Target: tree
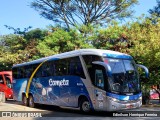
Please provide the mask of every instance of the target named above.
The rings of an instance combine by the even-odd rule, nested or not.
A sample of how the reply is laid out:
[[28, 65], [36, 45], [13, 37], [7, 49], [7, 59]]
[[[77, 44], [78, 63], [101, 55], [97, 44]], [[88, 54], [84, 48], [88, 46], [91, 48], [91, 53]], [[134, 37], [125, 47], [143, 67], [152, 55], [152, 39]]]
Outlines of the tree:
[[160, 0], [157, 0], [157, 6], [156, 6], [152, 9], [149, 10], [150, 15], [151, 14], [154, 14], [158, 17], [160, 17]]
[[35, 1], [31, 3], [31, 7], [38, 11], [39, 12], [41, 16], [45, 17], [47, 19], [52, 20], [56, 23], [61, 23], [66, 25], [69, 30], [70, 26], [75, 26], [80, 24], [87, 25], [87, 26], [90, 24], [99, 24], [103, 25], [110, 19], [122, 19], [126, 17], [130, 17], [131, 16], [133, 12], [130, 8], [137, 3], [137, 0], [33, 0]]
[[[31, 60], [33, 60], [41, 57], [39, 52], [38, 51], [36, 46], [37, 46], [39, 41], [43, 41], [44, 37], [48, 35], [48, 31], [44, 30], [37, 29], [26, 32], [28, 31], [20, 32], [15, 32], [14, 34], [4, 35], [5, 36], [0, 36], [0, 70], [11, 70], [12, 66], [15, 64], [21, 63], [23, 62], [27, 62]], [[10, 28], [13, 29], [15, 28]]]
[[21, 28], [15, 28], [7, 25], [3, 25], [10, 30], [13, 30], [14, 31], [14, 35], [15, 34], [24, 36], [25, 35], [28, 30], [29, 32], [29, 29], [33, 28], [30, 26], [26, 28], [25, 27], [23, 31], [21, 30], [19, 29]]
[[37, 39], [38, 40], [43, 40], [45, 36], [49, 35], [48, 34], [48, 31], [46, 30], [42, 30], [38, 28], [36, 29], [34, 29], [29, 31], [25, 33], [24, 38], [28, 41]]
[[114, 22], [105, 29], [100, 29], [98, 33], [93, 42], [93, 46], [97, 47], [95, 48], [109, 49], [125, 53], [132, 55], [138, 64], [142, 64], [148, 67], [150, 72], [150, 76], [149, 81], [144, 81], [143, 84], [144, 85], [150, 86], [155, 84], [159, 84], [160, 80], [160, 34], [160, 21], [157, 21], [157, 24], [153, 24], [151, 20], [146, 18], [142, 18], [138, 20], [139, 21], [129, 23], [122, 25], [120, 25], [116, 22]]
[[21, 58], [26, 56], [25, 55], [25, 54], [22, 53], [22, 52], [25, 47], [25, 43], [26, 43], [22, 36], [12, 35], [3, 35], [5, 36], [0, 36], [0, 68], [1, 72], [3, 70], [11, 70], [11, 69], [13, 65], [14, 64], [22, 62], [22, 60], [20, 58], [21, 55]]
[[151, 13], [151, 18], [154, 24], [155, 23], [158, 21], [156, 20], [160, 18], [160, 0], [157, 0], [157, 6], [156, 6], [152, 9], [149, 10], [150, 15]]
[[8, 52], [15, 53], [21, 50], [24, 50], [26, 45], [26, 41], [23, 36], [16, 35], [14, 34], [9, 34], [11, 35], [6, 35], [2, 36], [0, 40], [1, 42], [1, 48], [2, 46], [4, 51], [5, 50], [4, 52]]
[[66, 52], [73, 50], [79, 49], [81, 48], [85, 48], [92, 47], [87, 43], [85, 41], [86, 39], [80, 34], [74, 30], [70, 30], [69, 32], [62, 29], [57, 29], [57, 30], [52, 33], [51, 32], [48, 36], [47, 35], [43, 41], [40, 41], [37, 47], [38, 51], [40, 52], [41, 56], [47, 56], [56, 54]]
[[132, 44], [130, 40], [126, 37], [128, 37], [128, 33], [127, 35], [126, 30], [128, 30], [127, 26], [123, 25], [124, 26], [121, 26], [117, 23], [119, 22], [113, 21], [109, 23], [107, 28], [105, 29], [99, 29], [98, 33], [94, 39], [93, 42], [93, 46], [99, 49], [108, 49], [116, 51], [128, 53], [128, 48], [130, 48], [131, 44]]

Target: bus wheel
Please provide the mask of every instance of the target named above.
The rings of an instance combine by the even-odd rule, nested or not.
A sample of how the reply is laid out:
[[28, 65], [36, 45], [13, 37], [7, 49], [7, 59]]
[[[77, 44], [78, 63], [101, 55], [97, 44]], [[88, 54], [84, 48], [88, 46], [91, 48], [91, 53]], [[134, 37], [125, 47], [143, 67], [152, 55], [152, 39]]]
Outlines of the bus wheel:
[[32, 95], [30, 95], [29, 98], [29, 107], [30, 107], [34, 108], [35, 106], [34, 99]]
[[82, 99], [80, 105], [80, 110], [85, 113], [89, 113], [91, 111], [91, 107], [89, 101], [86, 99]]
[[22, 101], [24, 106], [28, 106], [28, 100], [26, 96], [27, 95], [23, 95]]

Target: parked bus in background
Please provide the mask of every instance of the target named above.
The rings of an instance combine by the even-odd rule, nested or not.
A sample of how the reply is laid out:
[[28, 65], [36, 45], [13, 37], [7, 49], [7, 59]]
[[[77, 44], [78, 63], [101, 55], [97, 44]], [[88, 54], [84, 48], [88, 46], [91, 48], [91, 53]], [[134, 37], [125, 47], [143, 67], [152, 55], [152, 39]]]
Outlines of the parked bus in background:
[[6, 100], [7, 99], [12, 99], [13, 97], [12, 82], [12, 71], [4, 71], [0, 72], [0, 92], [4, 92]]
[[36, 103], [52, 105], [70, 107], [80, 108], [80, 110], [84, 112], [88, 112], [92, 110], [105, 111], [114, 111], [124, 109], [139, 108], [142, 104], [142, 95], [140, 82], [139, 75], [137, 69], [139, 67], [144, 69], [146, 73], [146, 77], [148, 74], [148, 70], [145, 66], [136, 64], [131, 56], [126, 54], [108, 50], [92, 49], [83, 49], [64, 53], [47, 57], [29, 62], [15, 65], [12, 69], [13, 73], [13, 83], [14, 99], [18, 101], [22, 101], [24, 105], [29, 105], [30, 107], [34, 107]]

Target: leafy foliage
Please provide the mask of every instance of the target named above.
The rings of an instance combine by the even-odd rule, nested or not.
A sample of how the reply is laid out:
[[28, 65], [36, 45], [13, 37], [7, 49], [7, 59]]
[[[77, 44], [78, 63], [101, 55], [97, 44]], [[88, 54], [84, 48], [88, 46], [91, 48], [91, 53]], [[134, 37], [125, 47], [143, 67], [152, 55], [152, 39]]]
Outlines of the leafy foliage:
[[157, 0], [157, 6], [156, 6], [152, 9], [149, 10], [149, 12], [151, 15], [155, 15], [157, 19], [158, 18], [160, 17], [160, 0]]
[[21, 35], [12, 35], [0, 36], [0, 70], [10, 70], [13, 64], [25, 62], [47, 56], [65, 52], [78, 49], [85, 48], [111, 49], [112, 50], [118, 51], [132, 55], [138, 64], [142, 64], [148, 67], [150, 72], [150, 77], [149, 81], [144, 81], [143, 84], [147, 85], [158, 84], [160, 81], [160, 24], [160, 20], [154, 25], [151, 19], [141, 18], [136, 21], [128, 23], [122, 25], [115, 21], [109, 23], [107, 28], [100, 29], [99, 26], [87, 25], [76, 26], [76, 28], [69, 31], [65, 29], [58, 27], [52, 27], [48, 30], [43, 30], [37, 29], [26, 32], [25, 36]]
[[49, 35], [45, 37], [44, 41], [40, 42], [39, 43], [37, 47], [37, 48], [40, 52], [42, 55], [43, 56], [47, 56], [60, 53], [69, 51], [74, 50], [81, 48], [86, 48], [90, 46], [86, 44], [85, 43], [83, 39], [82, 39], [81, 35], [80, 35], [74, 30], [70, 30], [72, 31], [68, 32], [62, 29], [58, 29]]
[[30, 26], [26, 28], [25, 27], [23, 31], [21, 30], [19, 29], [21, 28], [15, 28], [7, 25], [3, 25], [10, 30], [13, 30], [14, 32], [14, 34], [23, 35], [25, 35], [26, 32], [30, 30], [29, 29], [33, 28]]
[[0, 37], [0, 70], [10, 70], [14, 64], [16, 64], [29, 61], [35, 59], [39, 58], [39, 56], [40, 56], [36, 47], [38, 43], [38, 41], [43, 40], [44, 36], [46, 36], [47, 35], [45, 31], [36, 29], [28, 32], [25, 32], [25, 34], [12, 34], [1, 36]]
[[26, 31], [24, 38], [28, 41], [37, 39], [35, 40], [43, 40], [44, 38], [48, 33], [48, 31], [46, 30], [42, 30], [38, 28], [37, 29], [31, 30], [27, 32]]
[[157, 21], [157, 24], [153, 24], [152, 20], [143, 18], [142, 18], [137, 21], [120, 26], [117, 22], [110, 23], [112, 24], [106, 29], [99, 30], [98, 36], [97, 37], [94, 42], [94, 46], [97, 48], [107, 49], [111, 49], [117, 51], [130, 54], [135, 58], [136, 62], [136, 63], [143, 64], [149, 68], [150, 74], [150, 79], [147, 83], [145, 80], [145, 84], [150, 84], [148, 85], [155, 84], [156, 84], [160, 82], [160, 35], [159, 37], [160, 31], [160, 21]]
[[56, 23], [63, 24], [65, 24], [69, 30], [70, 28], [70, 26], [82, 25], [86, 25], [93, 24], [91, 25], [99, 24], [103, 25], [108, 22], [106, 21], [108, 20], [112, 20], [117, 18], [120, 19], [131, 16], [133, 11], [130, 8], [137, 3], [137, 0], [92, 0], [34, 0], [34, 2], [32, 2], [31, 7], [35, 8], [40, 14], [42, 16], [46, 18], [47, 19], [52, 20]]

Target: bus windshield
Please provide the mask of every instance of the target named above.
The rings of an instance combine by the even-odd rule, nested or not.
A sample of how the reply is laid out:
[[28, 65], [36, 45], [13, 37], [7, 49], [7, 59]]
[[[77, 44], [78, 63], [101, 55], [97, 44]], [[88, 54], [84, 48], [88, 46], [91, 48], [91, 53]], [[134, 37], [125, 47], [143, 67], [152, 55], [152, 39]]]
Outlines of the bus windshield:
[[123, 94], [126, 94], [129, 93], [127, 94], [131, 93], [129, 94], [140, 92], [140, 86], [138, 74], [136, 66], [134, 61], [132, 60], [119, 59], [105, 58], [105, 62], [106, 60], [110, 66], [111, 67], [112, 75], [111, 79], [109, 79], [109, 83], [111, 91], [116, 92]]

